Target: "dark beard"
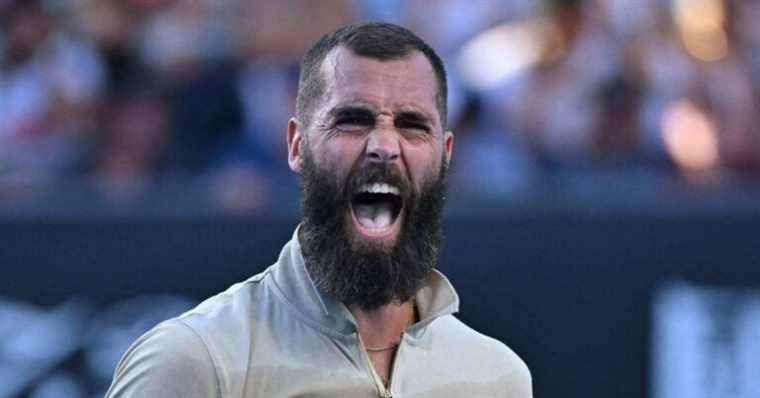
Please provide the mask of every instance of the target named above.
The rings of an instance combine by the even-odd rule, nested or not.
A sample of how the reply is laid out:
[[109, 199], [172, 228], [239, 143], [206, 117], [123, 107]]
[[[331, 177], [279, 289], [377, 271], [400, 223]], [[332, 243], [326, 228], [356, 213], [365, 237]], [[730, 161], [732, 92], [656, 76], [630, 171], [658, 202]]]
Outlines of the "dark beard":
[[[299, 235], [307, 270], [319, 290], [336, 298], [348, 306], [355, 305], [369, 312], [391, 302], [406, 302], [420, 289], [437, 262], [438, 250], [442, 240], [441, 215], [445, 200], [447, 166], [443, 160], [438, 179], [424, 182], [419, 194], [400, 175], [397, 166], [385, 164], [370, 164], [350, 175], [342, 187], [331, 173], [322, 170], [313, 162], [308, 149], [304, 151], [304, 158], [301, 193], [303, 220]], [[353, 241], [347, 230], [352, 188], [383, 175], [383, 181], [391, 182], [400, 187], [404, 201], [404, 218], [395, 244], [391, 247]]]

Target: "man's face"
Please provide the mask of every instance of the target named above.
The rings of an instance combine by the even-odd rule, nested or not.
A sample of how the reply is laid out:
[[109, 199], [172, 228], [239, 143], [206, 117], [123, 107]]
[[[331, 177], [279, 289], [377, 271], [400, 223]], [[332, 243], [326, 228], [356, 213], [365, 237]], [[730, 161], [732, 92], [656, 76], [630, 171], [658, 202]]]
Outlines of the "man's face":
[[339, 47], [328, 55], [321, 68], [326, 87], [324, 98], [316, 104], [308, 129], [294, 120], [289, 124], [290, 167], [303, 175], [302, 205], [304, 212], [302, 237], [307, 266], [318, 284], [348, 304], [356, 303], [368, 309], [395, 300], [405, 300], [416, 291], [434, 264], [440, 237], [440, 214], [443, 202], [445, 168], [449, 161], [453, 140], [451, 133], [443, 131], [436, 103], [437, 84], [432, 68], [423, 54], [415, 52], [399, 60], [380, 61], [359, 56]]

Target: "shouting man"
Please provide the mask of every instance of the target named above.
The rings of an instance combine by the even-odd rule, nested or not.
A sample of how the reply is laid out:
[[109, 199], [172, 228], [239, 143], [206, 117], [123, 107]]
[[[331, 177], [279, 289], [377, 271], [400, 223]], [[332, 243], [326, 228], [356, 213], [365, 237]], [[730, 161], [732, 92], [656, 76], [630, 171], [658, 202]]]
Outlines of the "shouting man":
[[458, 297], [448, 280], [435, 269], [441, 238], [441, 216], [445, 195], [446, 175], [453, 145], [453, 134], [446, 130], [447, 85], [443, 62], [430, 47], [410, 31], [392, 24], [372, 23], [347, 26], [321, 38], [302, 60], [295, 118], [290, 119], [287, 130], [290, 169], [301, 175], [303, 220], [275, 263], [262, 273], [236, 285], [177, 318], [159, 324], [130, 347], [117, 368], [108, 397], [443, 397], [496, 397], [527, 398], [532, 396], [531, 376], [524, 362], [504, 344], [473, 331], [452, 315], [458, 308]]

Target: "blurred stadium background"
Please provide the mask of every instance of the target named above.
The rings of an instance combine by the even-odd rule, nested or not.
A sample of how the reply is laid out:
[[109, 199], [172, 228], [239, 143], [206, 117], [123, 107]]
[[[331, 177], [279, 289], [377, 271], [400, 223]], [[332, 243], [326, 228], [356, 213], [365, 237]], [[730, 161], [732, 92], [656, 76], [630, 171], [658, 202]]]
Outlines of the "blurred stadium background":
[[447, 62], [451, 83], [450, 126], [457, 133], [441, 268], [452, 278], [463, 299], [461, 317], [478, 329], [507, 341], [533, 368], [536, 397], [760, 397], [760, 203], [760, 2], [753, 0], [329, 0], [0, 0], [0, 397], [102, 397], [116, 362], [130, 342], [152, 325], [270, 264], [298, 221], [297, 180], [286, 168], [285, 123], [293, 111], [299, 58], [318, 36], [340, 25], [365, 19], [402, 23], [430, 42]]

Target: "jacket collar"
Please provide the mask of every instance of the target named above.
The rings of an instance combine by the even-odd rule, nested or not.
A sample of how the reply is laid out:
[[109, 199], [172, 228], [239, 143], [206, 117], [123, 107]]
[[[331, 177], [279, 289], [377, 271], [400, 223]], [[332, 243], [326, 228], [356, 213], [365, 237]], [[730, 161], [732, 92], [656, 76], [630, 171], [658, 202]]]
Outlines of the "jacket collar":
[[[318, 291], [307, 271], [298, 237], [298, 228], [296, 228], [291, 240], [285, 245], [276, 264], [270, 270], [275, 287], [279, 294], [305, 321], [326, 332], [349, 335], [356, 332], [356, 320], [344, 304], [331, 296]], [[409, 332], [414, 334], [423, 332], [427, 325], [437, 318], [459, 312], [459, 298], [453, 287], [446, 277], [437, 270], [433, 270], [425, 283], [415, 296], [420, 320], [410, 328]]]

